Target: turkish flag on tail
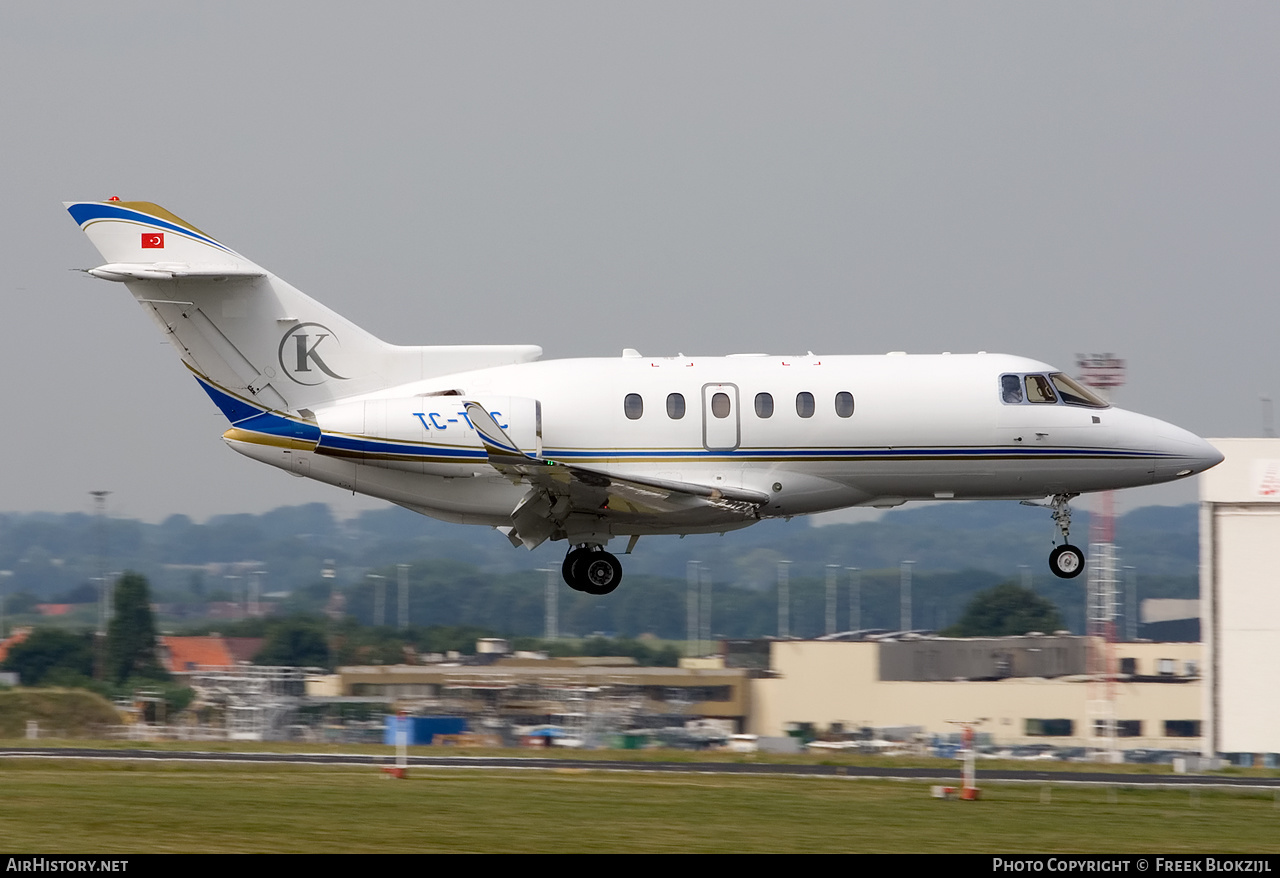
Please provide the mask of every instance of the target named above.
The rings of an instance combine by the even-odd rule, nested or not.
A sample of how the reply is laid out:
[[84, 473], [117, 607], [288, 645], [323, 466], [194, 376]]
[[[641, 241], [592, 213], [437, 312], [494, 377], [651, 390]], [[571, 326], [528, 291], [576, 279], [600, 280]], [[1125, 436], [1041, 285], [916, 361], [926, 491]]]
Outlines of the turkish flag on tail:
[[141, 234], [141, 247], [144, 249], [164, 249], [164, 233], [150, 232]]

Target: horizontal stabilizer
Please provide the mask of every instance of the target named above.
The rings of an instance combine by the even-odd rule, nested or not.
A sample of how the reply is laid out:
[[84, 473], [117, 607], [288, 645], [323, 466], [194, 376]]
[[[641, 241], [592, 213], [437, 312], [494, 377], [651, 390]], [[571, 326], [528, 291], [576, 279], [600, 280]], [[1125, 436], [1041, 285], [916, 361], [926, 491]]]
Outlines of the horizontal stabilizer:
[[260, 268], [241, 265], [192, 265], [180, 263], [110, 263], [85, 271], [95, 278], [120, 282], [138, 280], [167, 280], [188, 278], [197, 279], [223, 280], [233, 278], [257, 278], [266, 276], [266, 272]]

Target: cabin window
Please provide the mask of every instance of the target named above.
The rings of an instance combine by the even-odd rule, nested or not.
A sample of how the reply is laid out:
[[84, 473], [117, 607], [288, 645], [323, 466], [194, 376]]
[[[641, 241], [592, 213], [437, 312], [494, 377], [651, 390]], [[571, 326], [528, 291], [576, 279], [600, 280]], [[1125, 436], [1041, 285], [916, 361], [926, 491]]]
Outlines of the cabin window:
[[640, 394], [633, 393], [625, 395], [624, 404], [624, 411], [627, 418], [634, 420], [641, 418], [643, 411], [643, 400]]
[[1032, 374], [1025, 377], [1026, 394], [1028, 401], [1032, 403], [1056, 403], [1057, 397], [1049, 380], [1045, 375]]
[[726, 393], [718, 392], [712, 396], [711, 403], [711, 410], [714, 417], [721, 419], [725, 418], [729, 416], [731, 407], [729, 397]]
[[686, 409], [685, 400], [682, 394], [678, 393], [672, 393], [667, 396], [666, 405], [668, 416], [672, 419], [683, 419]]
[[836, 413], [839, 417], [844, 418], [851, 417], [854, 411], [854, 399], [852, 393], [843, 391], [837, 393], [835, 397], [835, 407]]
[[1011, 374], [1001, 375], [1000, 383], [1001, 385], [1001, 397], [1003, 403], [1010, 404], [1019, 404], [1023, 402], [1023, 394], [1021, 380], [1018, 375]]
[[813, 394], [809, 392], [799, 392], [796, 398], [796, 406], [797, 414], [802, 418], [809, 418], [813, 416], [815, 412], [815, 403]]
[[774, 402], [771, 394], [765, 392], [756, 394], [754, 402], [756, 416], [763, 419], [771, 418], [774, 410]]

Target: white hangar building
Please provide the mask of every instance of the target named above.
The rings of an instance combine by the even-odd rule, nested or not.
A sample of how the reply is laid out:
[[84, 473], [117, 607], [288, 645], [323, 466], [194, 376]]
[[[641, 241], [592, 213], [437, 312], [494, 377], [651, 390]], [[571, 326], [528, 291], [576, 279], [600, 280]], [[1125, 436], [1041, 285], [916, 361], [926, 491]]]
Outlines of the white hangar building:
[[1200, 578], [1202, 633], [1205, 648], [1203, 749], [1205, 753], [1280, 753], [1280, 570], [1276, 553], [1280, 548], [1280, 439], [1216, 439], [1211, 442], [1225, 454], [1225, 461], [1200, 476]]

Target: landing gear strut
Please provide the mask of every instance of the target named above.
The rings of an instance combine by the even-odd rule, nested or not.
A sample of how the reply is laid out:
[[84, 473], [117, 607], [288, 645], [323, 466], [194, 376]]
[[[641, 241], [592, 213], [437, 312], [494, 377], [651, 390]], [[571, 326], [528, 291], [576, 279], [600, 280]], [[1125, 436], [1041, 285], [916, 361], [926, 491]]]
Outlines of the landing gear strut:
[[573, 549], [567, 554], [562, 565], [562, 576], [571, 589], [595, 595], [606, 595], [615, 590], [622, 580], [622, 567], [616, 557], [597, 546], [584, 545]]
[[1053, 549], [1049, 557], [1049, 566], [1054, 575], [1060, 578], [1069, 579], [1077, 576], [1083, 571], [1085, 564], [1084, 553], [1077, 547], [1069, 543], [1069, 533], [1071, 518], [1070, 499], [1078, 495], [1062, 493], [1054, 495], [1050, 504], [1045, 504], [1023, 501], [1024, 505], [1045, 506], [1051, 509], [1054, 522], [1058, 529], [1063, 543]]

